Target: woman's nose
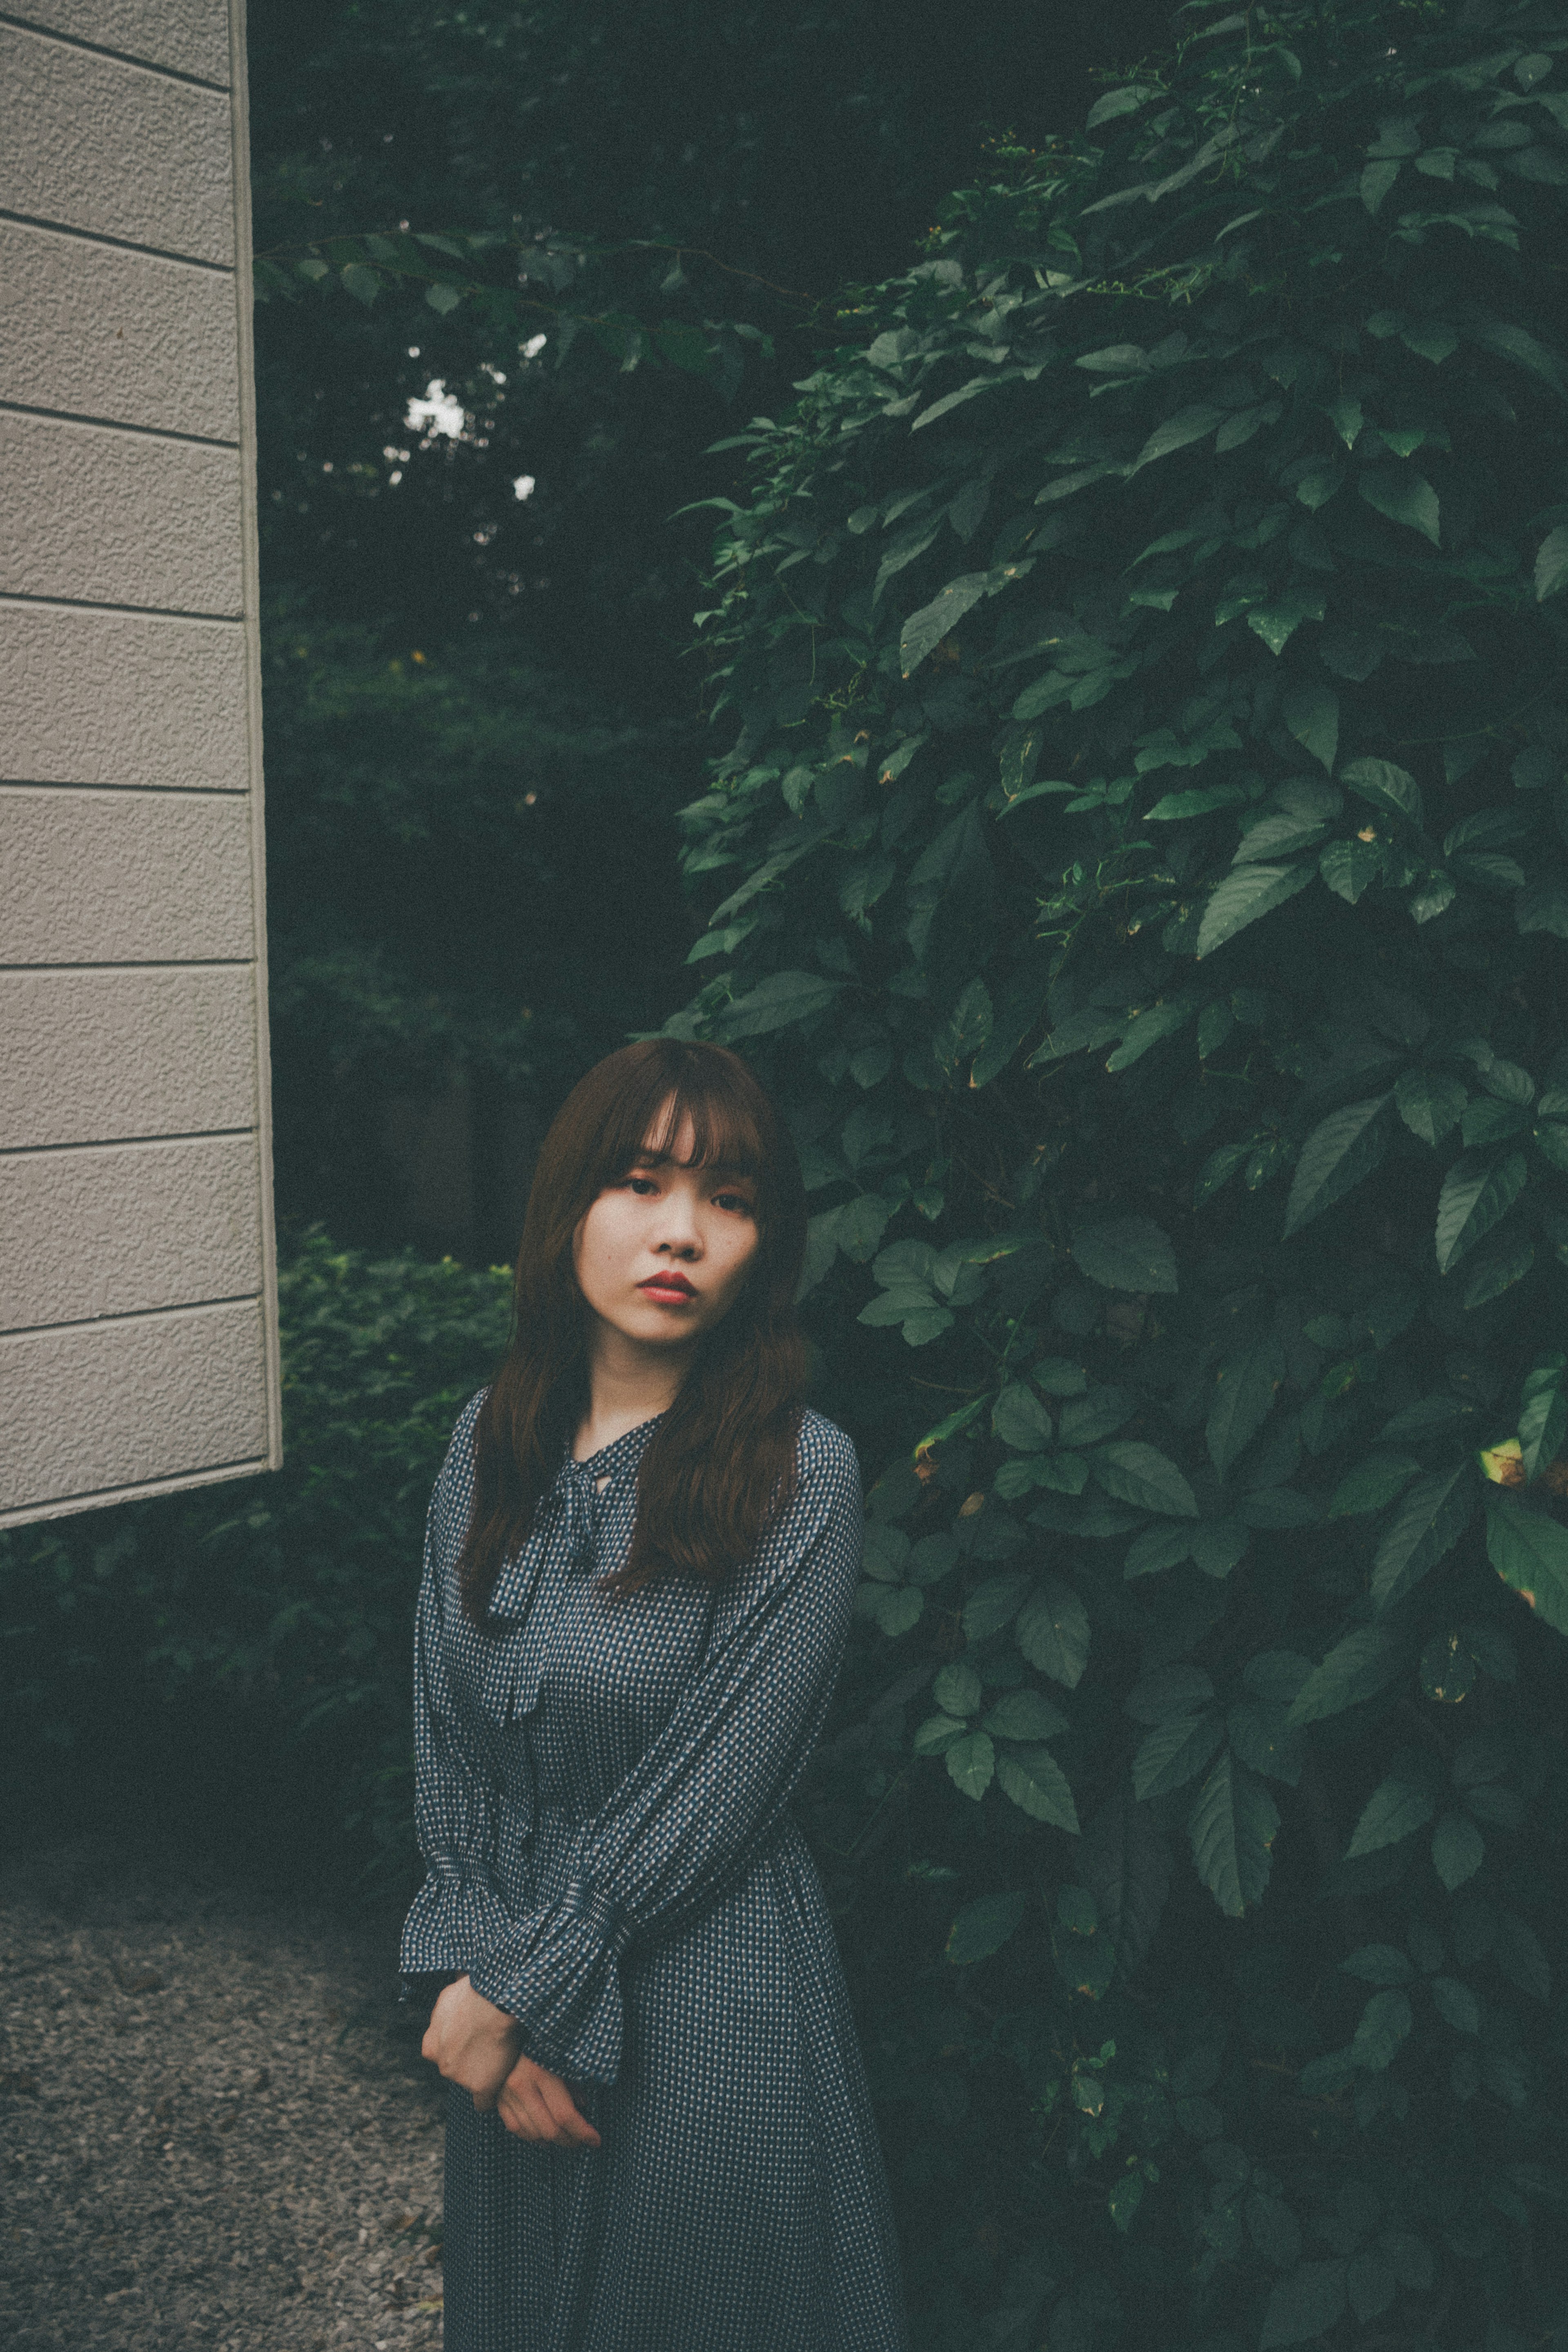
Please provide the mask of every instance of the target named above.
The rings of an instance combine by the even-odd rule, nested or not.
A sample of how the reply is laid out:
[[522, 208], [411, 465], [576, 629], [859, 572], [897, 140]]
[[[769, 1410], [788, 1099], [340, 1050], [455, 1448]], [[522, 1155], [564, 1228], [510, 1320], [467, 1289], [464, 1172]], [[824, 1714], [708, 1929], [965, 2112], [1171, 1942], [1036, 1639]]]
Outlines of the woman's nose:
[[700, 1230], [693, 1204], [674, 1197], [664, 1203], [653, 1244], [655, 1249], [668, 1249], [683, 1255], [693, 1255], [701, 1248]]

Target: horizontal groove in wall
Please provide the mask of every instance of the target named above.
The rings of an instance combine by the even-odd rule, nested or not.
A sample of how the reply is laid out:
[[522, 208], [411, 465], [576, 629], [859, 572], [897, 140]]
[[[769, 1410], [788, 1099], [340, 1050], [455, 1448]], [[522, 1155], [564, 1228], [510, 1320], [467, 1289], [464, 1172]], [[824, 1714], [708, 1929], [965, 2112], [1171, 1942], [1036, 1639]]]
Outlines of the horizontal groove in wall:
[[242, 1476], [261, 1475], [270, 1467], [265, 1456], [246, 1456], [192, 1474], [179, 1474], [133, 1486], [122, 1486], [58, 1495], [14, 1511], [0, 1511], [0, 1528], [28, 1524], [91, 1507], [107, 1507], [115, 1503], [179, 1492]]
[[27, 215], [0, 206], [0, 220], [77, 239], [89, 244], [141, 254], [230, 278], [235, 275], [233, 264], [216, 263], [169, 248], [162, 248], [99, 232], [89, 231], [47, 217]]
[[220, 615], [159, 607], [133, 607], [93, 601], [32, 595], [23, 592], [0, 590], [0, 612], [9, 607], [45, 611], [119, 613], [139, 619], [163, 619], [229, 631], [244, 629], [244, 615]]
[[231, 86], [182, 71], [104, 45], [94, 43], [7, 11], [0, 11], [0, 24], [68, 48], [104, 57], [162, 79], [171, 80], [228, 97]]
[[97, 600], [34, 596], [16, 591], [0, 592], [0, 606], [31, 606], [47, 609], [113, 613], [139, 618], [156, 618], [199, 623], [232, 629], [244, 628], [245, 614], [218, 614], [178, 608], [137, 605]]
[[120, 1323], [152, 1322], [195, 1309], [220, 1306], [260, 1303], [260, 1293], [254, 1290], [185, 1300], [164, 1307], [131, 1308], [120, 1313], [63, 1318], [47, 1323], [17, 1326], [0, 1326], [0, 1339], [16, 1339], [58, 1331], [99, 1328]]
[[43, 780], [0, 775], [0, 792], [45, 792], [84, 794], [99, 794], [115, 798], [131, 794], [168, 798], [186, 802], [205, 797], [235, 803], [247, 797], [247, 790], [220, 787], [153, 784], [79, 783], [68, 779]]
[[144, 1145], [150, 1147], [182, 1141], [201, 1141], [237, 1137], [254, 1137], [257, 1131], [254, 1126], [183, 1130], [50, 1144], [0, 1147], [0, 1160], [18, 1160], [64, 1154], [78, 1154], [127, 1149]]
[[237, 440], [190, 434], [164, 428], [141, 425], [72, 411], [0, 399], [0, 412], [37, 417], [48, 421], [65, 422], [127, 435], [137, 438], [174, 442], [205, 447], [237, 451], [240, 446]]
[[104, 974], [143, 974], [151, 971], [239, 969], [250, 969], [257, 960], [253, 956], [224, 958], [150, 959], [144, 961], [84, 961], [49, 964], [0, 961], [0, 972], [44, 976], [65, 972], [89, 972]]

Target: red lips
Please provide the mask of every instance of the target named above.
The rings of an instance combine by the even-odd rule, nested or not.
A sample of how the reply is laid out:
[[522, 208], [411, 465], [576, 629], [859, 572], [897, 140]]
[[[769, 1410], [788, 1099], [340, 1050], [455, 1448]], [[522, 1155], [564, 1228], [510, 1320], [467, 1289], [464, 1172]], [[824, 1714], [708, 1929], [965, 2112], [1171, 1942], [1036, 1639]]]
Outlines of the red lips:
[[678, 1294], [686, 1297], [696, 1297], [695, 1286], [683, 1276], [674, 1271], [666, 1271], [648, 1278], [638, 1286], [639, 1289]]

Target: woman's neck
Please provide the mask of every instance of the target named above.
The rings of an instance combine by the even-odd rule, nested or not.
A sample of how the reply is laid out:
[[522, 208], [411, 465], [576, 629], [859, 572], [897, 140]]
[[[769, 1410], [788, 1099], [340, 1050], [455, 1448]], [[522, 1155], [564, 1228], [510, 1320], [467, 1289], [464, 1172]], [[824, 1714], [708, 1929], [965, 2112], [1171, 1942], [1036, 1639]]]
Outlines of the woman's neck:
[[589, 1333], [588, 1407], [577, 1428], [571, 1451], [574, 1460], [586, 1461], [629, 1432], [667, 1410], [678, 1392], [695, 1350], [685, 1348], [644, 1348], [608, 1325], [600, 1324]]

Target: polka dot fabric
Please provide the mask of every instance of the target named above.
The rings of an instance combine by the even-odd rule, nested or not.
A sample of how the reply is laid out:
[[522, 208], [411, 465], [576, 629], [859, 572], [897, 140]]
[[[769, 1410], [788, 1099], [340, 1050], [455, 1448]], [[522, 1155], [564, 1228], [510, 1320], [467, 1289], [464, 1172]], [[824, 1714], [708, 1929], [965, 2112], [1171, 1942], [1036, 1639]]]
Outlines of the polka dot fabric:
[[475, 1400], [461, 1417], [432, 1500], [416, 1640], [417, 1822], [429, 1873], [402, 1931], [404, 1972], [460, 1971], [519, 2021], [523, 2048], [569, 2082], [603, 2146], [570, 2153], [518, 2140], [455, 2088], [448, 2098], [444, 2271], [446, 2352], [906, 2352], [895, 2242], [859, 2049], [820, 1879], [787, 1807], [824, 1718], [842, 1653], [861, 1559], [862, 1486], [851, 1442], [820, 1415], [804, 1416], [795, 1498], [753, 1557], [717, 1590], [677, 1578], [617, 1599], [597, 1584], [628, 1557], [647, 1423], [582, 1465], [564, 1458], [529, 1541], [502, 1572], [491, 1606], [507, 1636], [483, 1639], [461, 1614], [455, 1575], [472, 1496]]

